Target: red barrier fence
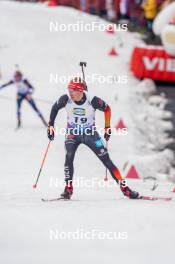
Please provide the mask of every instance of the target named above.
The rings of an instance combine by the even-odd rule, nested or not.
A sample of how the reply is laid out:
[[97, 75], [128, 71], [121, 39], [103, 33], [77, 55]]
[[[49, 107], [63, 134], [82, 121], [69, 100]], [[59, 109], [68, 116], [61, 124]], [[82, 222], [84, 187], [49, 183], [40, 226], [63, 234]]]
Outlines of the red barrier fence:
[[158, 81], [169, 82], [175, 82], [175, 57], [169, 56], [163, 47], [153, 46], [148, 46], [144, 45], [146, 46], [135, 47], [131, 57], [131, 61], [130, 66], [131, 70], [136, 77], [140, 79], [147, 78]]

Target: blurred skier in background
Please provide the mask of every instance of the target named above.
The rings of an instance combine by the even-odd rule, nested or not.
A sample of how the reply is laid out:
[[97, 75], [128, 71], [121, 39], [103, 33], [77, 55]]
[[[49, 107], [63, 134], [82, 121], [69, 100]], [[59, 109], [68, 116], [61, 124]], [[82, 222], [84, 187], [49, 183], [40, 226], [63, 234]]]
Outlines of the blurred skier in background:
[[7, 83], [0, 86], [0, 89], [4, 88], [10, 85], [15, 85], [17, 90], [17, 128], [20, 128], [21, 126], [21, 107], [23, 100], [25, 100], [30, 104], [33, 109], [38, 115], [45, 126], [47, 126], [47, 123], [45, 119], [37, 107], [33, 98], [32, 97], [33, 91], [34, 93], [34, 89], [33, 87], [26, 78], [23, 78], [23, 74], [18, 70], [16, 71], [15, 71], [13, 79], [11, 80]]

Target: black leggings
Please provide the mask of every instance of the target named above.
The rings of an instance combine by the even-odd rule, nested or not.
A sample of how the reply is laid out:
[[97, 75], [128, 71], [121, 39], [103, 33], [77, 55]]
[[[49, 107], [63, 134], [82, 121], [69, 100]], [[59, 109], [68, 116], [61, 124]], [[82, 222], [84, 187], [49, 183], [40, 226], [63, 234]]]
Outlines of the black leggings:
[[122, 180], [121, 174], [117, 168], [113, 163], [110, 158], [107, 150], [104, 146], [103, 142], [97, 132], [96, 132], [92, 135], [84, 135], [86, 134], [80, 135], [67, 135], [66, 138], [65, 142], [66, 156], [64, 169], [65, 173], [65, 181], [68, 182], [73, 180], [74, 167], [73, 164], [75, 153], [79, 145], [82, 143], [89, 147], [96, 155], [102, 162], [104, 165], [110, 172], [112, 176], [116, 181], [117, 183]]

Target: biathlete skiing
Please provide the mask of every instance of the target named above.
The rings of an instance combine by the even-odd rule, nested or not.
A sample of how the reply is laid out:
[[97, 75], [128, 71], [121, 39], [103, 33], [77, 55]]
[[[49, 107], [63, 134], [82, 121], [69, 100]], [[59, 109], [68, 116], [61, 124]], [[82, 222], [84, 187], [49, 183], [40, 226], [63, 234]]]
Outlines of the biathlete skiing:
[[26, 78], [23, 78], [23, 74], [19, 71], [17, 70], [14, 75], [13, 79], [9, 81], [9, 82], [0, 86], [0, 89], [2, 89], [10, 85], [15, 85], [17, 90], [17, 128], [20, 128], [22, 123], [21, 120], [21, 106], [23, 101], [25, 100], [30, 104], [33, 109], [37, 114], [40, 118], [42, 122], [45, 126], [49, 126], [48, 125], [45, 119], [37, 107], [35, 102], [33, 98], [32, 97], [34, 90], [33, 86], [30, 83]]
[[61, 194], [61, 198], [66, 199], [70, 199], [73, 193], [73, 181], [74, 167], [73, 165], [75, 154], [79, 145], [84, 144], [91, 149], [102, 162], [109, 171], [114, 180], [119, 184], [120, 188], [124, 195], [131, 199], [135, 199], [139, 198], [139, 193], [130, 189], [127, 185], [124, 179], [121, 175], [119, 170], [112, 161], [109, 156], [108, 151], [103, 142], [99, 134], [95, 129], [95, 111], [99, 110], [104, 112], [105, 121], [104, 138], [107, 142], [109, 140], [111, 133], [110, 123], [111, 115], [111, 111], [110, 106], [101, 99], [96, 96], [91, 98], [86, 90], [86, 83], [80, 77], [74, 77], [68, 85], [68, 93], [61, 96], [52, 107], [47, 132], [49, 140], [54, 140], [55, 132], [54, 126], [56, 117], [60, 109], [65, 108], [67, 115], [67, 131], [65, 140], [65, 144], [66, 154], [64, 167], [65, 177], [65, 187], [63, 193]]

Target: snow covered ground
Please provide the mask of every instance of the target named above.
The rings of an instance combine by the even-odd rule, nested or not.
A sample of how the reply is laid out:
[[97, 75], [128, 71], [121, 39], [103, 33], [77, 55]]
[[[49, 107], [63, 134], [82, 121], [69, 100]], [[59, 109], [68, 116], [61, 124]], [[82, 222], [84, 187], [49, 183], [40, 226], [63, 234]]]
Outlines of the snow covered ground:
[[[43, 152], [48, 142], [45, 129], [40, 122], [37, 117], [27, 105], [23, 109], [23, 129], [15, 132], [16, 120], [15, 88], [9, 87], [0, 92], [0, 196], [1, 200], [0, 205], [0, 261], [5, 264], [38, 263], [46, 264], [51, 263], [117, 263], [172, 263], [174, 258], [173, 252], [175, 239], [174, 227], [175, 217], [175, 202], [160, 202], [132, 201], [124, 198], [118, 187], [104, 182], [105, 169], [93, 154], [84, 146], [80, 146], [75, 159], [75, 190], [72, 202], [42, 203], [40, 197], [55, 197], [63, 190], [64, 136], [58, 136], [51, 146], [46, 164], [37, 189], [33, 191], [32, 186], [36, 177]], [[0, 68], [2, 77], [0, 85], [10, 79], [14, 71], [14, 65], [17, 63], [36, 89], [35, 96], [38, 105], [48, 119], [51, 106], [56, 99], [66, 91], [66, 85], [59, 83], [50, 82], [50, 74], [67, 75], [73, 75], [80, 71], [78, 63], [81, 59], [88, 62], [86, 73], [90, 75], [95, 74], [119, 76], [127, 76], [128, 83], [100, 84], [96, 82], [89, 86], [90, 93], [100, 96], [112, 106], [112, 125], [115, 126], [119, 118], [123, 119], [128, 129], [128, 136], [113, 136], [109, 145], [109, 150], [112, 158], [120, 168], [124, 175], [131, 164], [135, 164], [141, 178], [152, 175], [158, 179], [158, 188], [152, 192], [150, 182], [140, 180], [130, 181], [128, 185], [144, 194], [164, 196], [174, 195], [170, 192], [174, 186], [167, 178], [174, 179], [174, 153], [166, 148], [173, 141], [167, 137], [166, 131], [173, 129], [170, 121], [171, 113], [164, 110], [166, 99], [155, 95], [155, 88], [152, 82], [148, 80], [141, 82], [134, 79], [128, 69], [129, 55], [134, 45], [140, 41], [138, 35], [124, 32], [114, 35], [110, 35], [104, 32], [50, 32], [49, 28], [50, 22], [67, 23], [76, 23], [78, 19], [88, 24], [95, 20], [105, 23], [99, 19], [69, 8], [49, 8], [44, 5], [0, 1]], [[57, 126], [62, 128], [65, 124], [65, 112], [61, 111], [57, 119]], [[115, 45], [119, 57], [108, 57], [108, 52]], [[97, 113], [97, 125], [103, 126], [103, 113]], [[117, 233], [117, 239], [102, 238], [110, 232]], [[78, 239], [78, 235], [85, 236], [88, 231], [91, 239]], [[119, 48], [121, 38], [124, 42], [124, 48]], [[57, 236], [58, 232], [62, 232], [62, 240]], [[70, 235], [70, 239], [65, 239], [69, 232], [75, 233]], [[125, 171], [122, 167], [128, 162]]]

